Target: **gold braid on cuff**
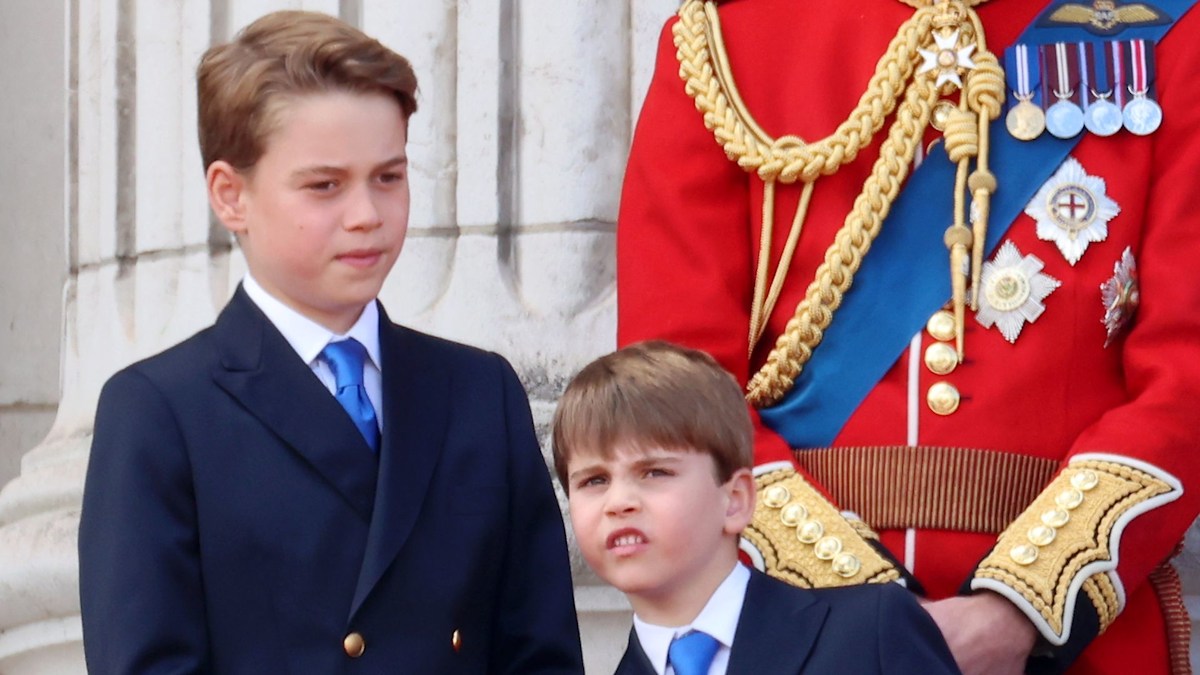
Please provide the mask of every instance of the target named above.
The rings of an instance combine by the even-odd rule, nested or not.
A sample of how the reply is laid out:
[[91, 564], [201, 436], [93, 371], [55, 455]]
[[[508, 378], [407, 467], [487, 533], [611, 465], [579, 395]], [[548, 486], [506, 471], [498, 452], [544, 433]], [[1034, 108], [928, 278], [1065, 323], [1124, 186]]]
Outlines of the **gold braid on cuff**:
[[866, 540], [878, 538], [866, 524], [846, 517], [794, 469], [786, 468], [756, 476], [758, 500], [753, 520], [743, 533], [744, 541], [756, 549], [766, 574], [804, 588], [822, 588], [894, 581], [901, 577], [893, 564], [874, 549]]
[[1122, 609], [1123, 588], [1116, 572], [1119, 541], [1125, 526], [1137, 516], [1178, 498], [1183, 490], [1176, 478], [1152, 465], [1111, 455], [1077, 456], [1036, 498], [1032, 504], [1000, 535], [997, 545], [976, 570], [971, 588], [997, 591], [1015, 603], [1031, 619], [1048, 642], [1060, 646], [1069, 639], [1075, 604], [1080, 592], [1093, 604], [1102, 633]]

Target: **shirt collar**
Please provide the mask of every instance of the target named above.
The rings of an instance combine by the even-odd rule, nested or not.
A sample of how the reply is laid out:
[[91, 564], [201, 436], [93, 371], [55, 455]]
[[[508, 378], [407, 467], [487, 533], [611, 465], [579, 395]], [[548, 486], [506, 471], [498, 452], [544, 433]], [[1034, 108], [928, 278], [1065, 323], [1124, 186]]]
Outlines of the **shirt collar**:
[[249, 297], [283, 336], [305, 363], [311, 365], [328, 343], [352, 337], [363, 345], [372, 363], [380, 370], [379, 313], [375, 302], [367, 303], [354, 325], [343, 335], [336, 334], [293, 309], [270, 294], [247, 272], [243, 282], [243, 287]]
[[676, 627], [659, 626], [645, 622], [635, 614], [633, 620], [635, 630], [642, 648], [658, 675], [665, 673], [669, 646], [673, 639], [694, 630], [702, 631], [712, 636], [726, 649], [731, 649], [741, 612], [750, 575], [749, 570], [739, 562], [713, 593], [704, 607], [694, 620], [688, 625]]

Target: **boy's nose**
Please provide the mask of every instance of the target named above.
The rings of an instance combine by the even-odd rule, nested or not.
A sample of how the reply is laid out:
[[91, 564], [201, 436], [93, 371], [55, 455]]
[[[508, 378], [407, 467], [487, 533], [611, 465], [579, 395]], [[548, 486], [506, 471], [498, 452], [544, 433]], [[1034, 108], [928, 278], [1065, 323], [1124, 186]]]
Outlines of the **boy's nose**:
[[381, 211], [376, 203], [376, 198], [369, 187], [364, 186], [353, 191], [349, 198], [345, 219], [345, 228], [350, 229], [370, 229], [382, 225]]
[[636, 489], [619, 481], [615, 481], [608, 490], [608, 499], [606, 505], [606, 511], [611, 515], [620, 515], [636, 512], [640, 507], [640, 501]]

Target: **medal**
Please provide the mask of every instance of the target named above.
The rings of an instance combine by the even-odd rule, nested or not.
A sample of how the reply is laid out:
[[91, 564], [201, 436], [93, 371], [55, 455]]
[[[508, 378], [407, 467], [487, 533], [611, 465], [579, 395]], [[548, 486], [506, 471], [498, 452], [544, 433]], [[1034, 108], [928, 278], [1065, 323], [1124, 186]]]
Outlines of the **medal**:
[[1008, 342], [1014, 343], [1027, 322], [1031, 323], [1037, 320], [1045, 310], [1043, 300], [1062, 284], [1042, 271], [1044, 263], [1034, 255], [1022, 255], [1011, 241], [1005, 241], [992, 260], [984, 263], [981, 276], [982, 300], [976, 315], [977, 321], [986, 328], [997, 327]]
[[1064, 43], [1043, 46], [1043, 57], [1047, 66], [1047, 71], [1054, 83], [1053, 94], [1057, 101], [1046, 110], [1046, 129], [1054, 136], [1064, 139], [1071, 138], [1079, 134], [1085, 125], [1083, 111], [1072, 99], [1075, 93], [1073, 87], [1070, 55]]
[[1162, 108], [1149, 96], [1153, 71], [1153, 63], [1149, 60], [1145, 40], [1132, 40], [1130, 44], [1130, 76], [1131, 82], [1129, 90], [1133, 97], [1123, 108], [1123, 120], [1125, 128], [1137, 135], [1149, 135], [1158, 129], [1162, 121]]
[[1120, 259], [1114, 266], [1114, 275], [1100, 286], [1104, 315], [1102, 321], [1106, 329], [1106, 339], [1103, 347], [1107, 348], [1132, 319], [1140, 302], [1140, 296], [1137, 278], [1136, 263], [1130, 247], [1126, 247]]
[[1025, 213], [1037, 222], [1036, 231], [1039, 239], [1054, 242], [1069, 263], [1074, 266], [1092, 242], [1104, 241], [1108, 233], [1108, 222], [1120, 213], [1120, 207], [1105, 193], [1106, 185], [1102, 178], [1088, 175], [1080, 163], [1069, 156], [1057, 171], [1039, 190], [1026, 207]]
[[1030, 51], [1028, 45], [1018, 43], [1008, 50], [1006, 55], [1008, 79], [1017, 102], [1008, 112], [1005, 119], [1007, 129], [1013, 137], [1023, 141], [1036, 139], [1046, 128], [1046, 119], [1041, 107], [1034, 102], [1038, 83], [1031, 81], [1031, 74], [1039, 74], [1040, 66], [1036, 61], [1038, 57], [1037, 49], [1033, 51], [1034, 62], [1032, 69], [1029, 62]]
[[[1108, 53], [1104, 46], [1091, 43], [1080, 43], [1081, 59], [1084, 63], [1081, 68], [1085, 92], [1090, 91], [1094, 99], [1085, 112], [1085, 126], [1090, 132], [1100, 136], [1110, 136], [1116, 133], [1122, 128], [1123, 118], [1121, 109], [1109, 99], [1114, 94], [1108, 71]], [[1094, 86], [1088, 84], [1089, 79], [1093, 82]], [[1093, 77], [1087, 77], [1090, 71]]]

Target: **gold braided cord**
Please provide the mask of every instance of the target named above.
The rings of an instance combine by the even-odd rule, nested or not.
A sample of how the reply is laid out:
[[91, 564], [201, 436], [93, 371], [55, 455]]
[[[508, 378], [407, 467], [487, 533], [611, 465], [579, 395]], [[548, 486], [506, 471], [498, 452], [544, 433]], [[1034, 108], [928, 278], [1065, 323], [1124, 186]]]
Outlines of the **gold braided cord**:
[[747, 171], [755, 171], [764, 180], [774, 178], [787, 185], [798, 180], [809, 182], [833, 173], [856, 158], [858, 152], [867, 146], [895, 108], [899, 93], [913, 72], [918, 48], [928, 41], [929, 28], [936, 12], [932, 9], [920, 10], [904, 24], [877, 65], [876, 72], [849, 119], [827, 138], [807, 143], [795, 136], [769, 137], [746, 110], [730, 73], [715, 6], [703, 0], [687, 0], [679, 10], [680, 19], [672, 29], [685, 90], [694, 100], [697, 110], [703, 114], [706, 127], [710, 129], [729, 157]]
[[[961, 325], [969, 256], [981, 258], [990, 196], [996, 181], [987, 168], [987, 123], [998, 115], [1005, 91], [1003, 74], [994, 56], [987, 52], [978, 16], [968, 8], [978, 1], [946, 0], [924, 4], [899, 28], [853, 112], [829, 137], [809, 143], [791, 134], [772, 139], [748, 112], [733, 80], [715, 4], [704, 0], [685, 0], [673, 30], [682, 79], [706, 125], [731, 160], [764, 181], [763, 221], [749, 329], [749, 350], [752, 354], [780, 293], [804, 219], [814, 181], [853, 161], [895, 111], [895, 118], [869, 176], [794, 313], [759, 372], [749, 381], [747, 399], [758, 408], [773, 404], [787, 393], [816, 348], [905, 180], [939, 94], [952, 92], [958, 80], [945, 80], [960, 64], [948, 69], [940, 62], [932, 74], [928, 54], [948, 51], [941, 45], [935, 46], [935, 35], [958, 40], [959, 30], [978, 50], [968, 70], [959, 108], [952, 114], [947, 131], [947, 150], [958, 165], [955, 190], [955, 219], [947, 233], [957, 313]], [[805, 183], [791, 232], [767, 292], [766, 287], [774, 217], [775, 184]], [[972, 198], [971, 229], [966, 228], [966, 195]], [[917, 66], [924, 57], [927, 61], [918, 73]]]
[[795, 313], [778, 339], [765, 364], [749, 383], [747, 398], [757, 408], [774, 403], [790, 390], [796, 377], [820, 341], [862, 261], [877, 234], [907, 174], [938, 92], [929, 82], [910, 87], [873, 169], [844, 224], [835, 237]]
[[[900, 0], [900, 2], [916, 9], [918, 9], [935, 5], [943, 0]], [[989, 0], [963, 0], [965, 5], [969, 7], [974, 7], [983, 4]]]

